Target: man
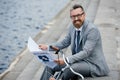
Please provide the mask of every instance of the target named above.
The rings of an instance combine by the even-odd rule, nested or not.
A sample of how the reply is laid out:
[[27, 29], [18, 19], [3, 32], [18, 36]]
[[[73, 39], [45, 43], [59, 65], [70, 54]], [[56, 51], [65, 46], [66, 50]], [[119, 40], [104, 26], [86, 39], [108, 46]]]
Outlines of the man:
[[[108, 75], [109, 70], [105, 60], [102, 48], [102, 45], [100, 33], [97, 27], [85, 19], [85, 13], [83, 7], [81, 5], [77, 5], [77, 4], [73, 6], [73, 7], [70, 11], [70, 16], [73, 23], [72, 27], [71, 25], [69, 31], [65, 38], [60, 42], [54, 44], [53, 46], [55, 46], [61, 49], [68, 47], [70, 45], [71, 45], [71, 49], [72, 55], [67, 57], [66, 58], [67, 61], [75, 71], [83, 75], [84, 76], [90, 76], [95, 77]], [[41, 80], [45, 80], [45, 78], [46, 72], [45, 74], [46, 69], [53, 75], [55, 72], [56, 71], [61, 69], [65, 64], [63, 59], [62, 59], [57, 60], [56, 58], [55, 62], [60, 64], [61, 66], [59, 68], [57, 67], [53, 69], [47, 68], [46, 68], [42, 77]], [[70, 69], [66, 69], [63, 73], [63, 79], [61, 80], [67, 80], [71, 79], [75, 80], [76, 75], [71, 72]], [[46, 45], [39, 45], [40, 48], [44, 50], [48, 49], [48, 46]], [[49, 48], [51, 49], [50, 46]]]

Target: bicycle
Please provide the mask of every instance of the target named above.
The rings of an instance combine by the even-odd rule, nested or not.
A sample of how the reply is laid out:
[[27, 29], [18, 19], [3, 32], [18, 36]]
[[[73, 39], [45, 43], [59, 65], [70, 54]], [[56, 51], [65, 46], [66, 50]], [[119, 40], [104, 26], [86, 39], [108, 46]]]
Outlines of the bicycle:
[[64, 61], [66, 65], [65, 67], [60, 70], [62, 71], [60, 71], [53, 75], [53, 76], [55, 79], [56, 80], [62, 80], [62, 75], [63, 77], [62, 73], [63, 73], [65, 69], [69, 68], [72, 72], [80, 77], [81, 77], [82, 80], [84, 80], [83, 74], [82, 76], [80, 73], [74, 71], [71, 67], [67, 62], [65, 58], [65, 56], [63, 52], [63, 51], [56, 47], [52, 46], [50, 46], [50, 47], [57, 52], [54, 53], [58, 55], [58, 60], [59, 58], [59, 51], [61, 53]]

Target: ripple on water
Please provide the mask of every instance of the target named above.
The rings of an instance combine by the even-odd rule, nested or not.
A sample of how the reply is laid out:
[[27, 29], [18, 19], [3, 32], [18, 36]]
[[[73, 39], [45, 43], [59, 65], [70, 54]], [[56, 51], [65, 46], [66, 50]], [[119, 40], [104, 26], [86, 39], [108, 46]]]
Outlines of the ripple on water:
[[0, 63], [0, 74], [5, 70], [7, 69], [8, 65], [5, 63]]
[[7, 55], [4, 57], [8, 59], [10, 57]]
[[32, 18], [28, 17], [24, 18], [28, 20], [28, 21], [32, 21]]
[[25, 26], [30, 28], [31, 26], [32, 25], [26, 24], [25, 25]]
[[3, 4], [7, 4], [7, 2], [3, 2]]
[[14, 31], [15, 31], [15, 32], [19, 30], [15, 29], [11, 30]]
[[0, 15], [3, 15], [5, 13], [1, 12]]
[[18, 37], [16, 36], [14, 36], [13, 39], [18, 39]]
[[2, 24], [0, 24], [1, 28], [9, 30], [7, 29], [9, 29], [11, 28]]
[[39, 29], [41, 28], [37, 26], [37, 27], [34, 28]]
[[1, 48], [2, 51], [6, 51], [8, 49], [5, 48]]

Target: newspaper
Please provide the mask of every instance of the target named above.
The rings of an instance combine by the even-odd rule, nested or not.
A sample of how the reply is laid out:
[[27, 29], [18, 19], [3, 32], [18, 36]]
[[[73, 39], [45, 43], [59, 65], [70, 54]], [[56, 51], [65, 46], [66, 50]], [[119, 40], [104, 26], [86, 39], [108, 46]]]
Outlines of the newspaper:
[[56, 55], [47, 50], [41, 50], [35, 42], [31, 37], [29, 37], [28, 42], [28, 47], [29, 51], [35, 55], [41, 63], [42, 63], [51, 68], [53, 68], [58, 64], [54, 62], [54, 58], [55, 59], [58, 57]]

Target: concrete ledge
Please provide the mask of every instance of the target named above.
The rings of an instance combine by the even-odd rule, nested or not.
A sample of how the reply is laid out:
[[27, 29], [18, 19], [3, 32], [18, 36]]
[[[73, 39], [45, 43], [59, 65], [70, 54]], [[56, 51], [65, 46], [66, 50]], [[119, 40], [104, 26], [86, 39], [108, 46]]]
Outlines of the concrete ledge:
[[111, 71], [108, 76], [101, 77], [89, 78], [85, 78], [85, 80], [119, 80], [119, 77], [120, 73], [117, 71]]

